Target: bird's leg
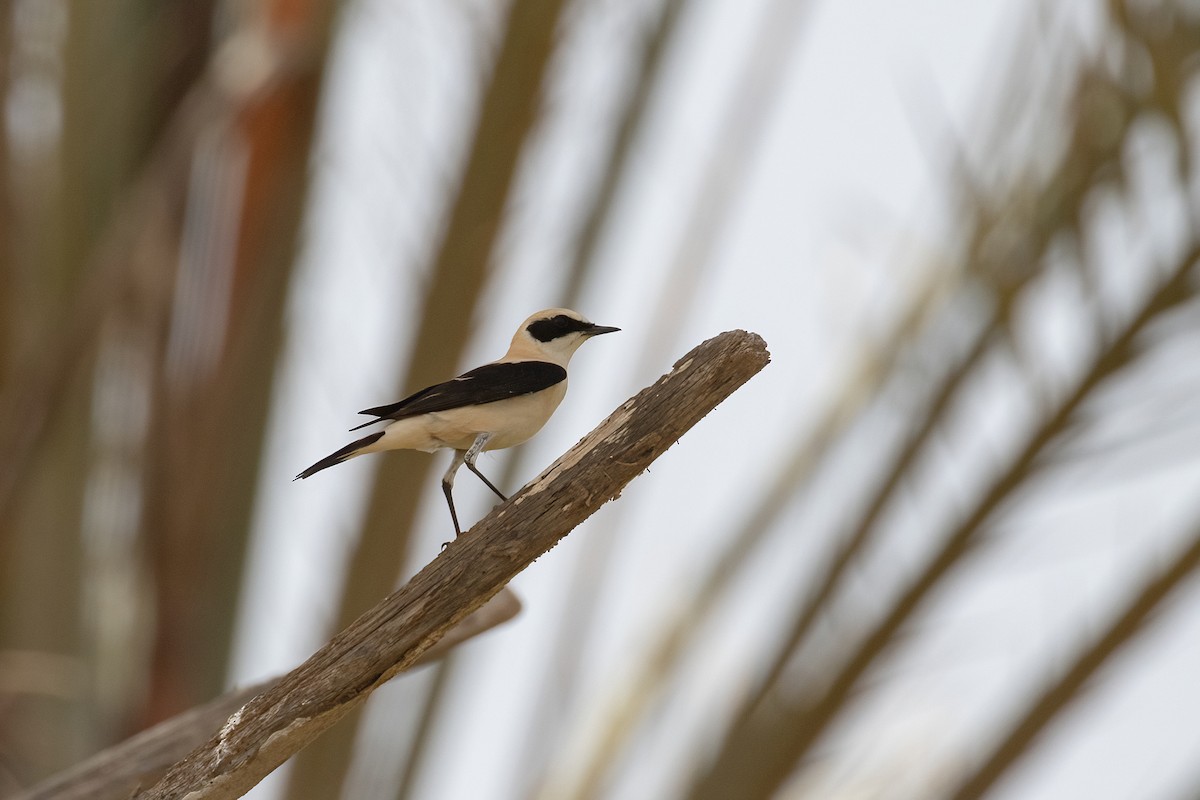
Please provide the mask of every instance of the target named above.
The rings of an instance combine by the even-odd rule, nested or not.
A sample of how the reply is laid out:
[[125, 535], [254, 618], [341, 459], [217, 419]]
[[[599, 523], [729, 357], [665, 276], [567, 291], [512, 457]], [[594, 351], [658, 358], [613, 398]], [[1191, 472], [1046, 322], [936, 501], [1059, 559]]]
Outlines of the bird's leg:
[[480, 433], [471, 446], [466, 452], [464, 456], [464, 460], [468, 468], [482, 480], [488, 488], [492, 490], [502, 501], [507, 501], [508, 498], [489, 481], [478, 469], [475, 464], [476, 459], [486, 443], [491, 438], [491, 433]]
[[455, 454], [451, 464], [447, 471], [444, 475], [442, 481], [442, 488], [448, 503], [457, 538], [462, 533], [457, 516], [452, 495], [452, 488], [457, 470], [464, 462], [466, 451], [458, 450], [454, 450]]

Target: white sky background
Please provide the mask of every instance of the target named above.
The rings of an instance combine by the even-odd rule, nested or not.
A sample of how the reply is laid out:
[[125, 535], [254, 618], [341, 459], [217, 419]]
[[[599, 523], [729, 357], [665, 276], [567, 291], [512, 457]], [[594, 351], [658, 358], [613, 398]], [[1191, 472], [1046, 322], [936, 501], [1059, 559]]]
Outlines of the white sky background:
[[[588, 642], [583, 696], [600, 705], [615, 692], [624, 659], [643, 650], [781, 454], [773, 437], [794, 438], [832, 390], [863, 337], [880, 334], [917, 274], [954, 245], [945, 239], [955, 223], [945, 186], [949, 147], [983, 138], [1017, 38], [1029, 31], [1033, 0], [841, 0], [815, 3], [805, 19], [782, 91], [697, 298], [653, 374], [633, 375], [672, 254], [765, 1], [694, 0], [653, 113], [582, 312], [625, 332], [587, 344], [572, 363], [571, 392], [553, 420], [527, 448], [530, 477], [693, 344], [735, 326], [760, 332], [768, 342], [774, 363], [702, 423], [608, 507], [513, 582], [527, 607], [517, 621], [468, 646], [454, 691], [458, 709], [440, 732], [435, 752], [473, 767], [421, 775], [419, 798], [493, 797], [519, 773], [512, 761], [525, 734], [508, 726], [541, 690], [538, 656], [547, 647], [588, 537], [616, 537], [597, 632]], [[393, 400], [439, 219], [456, 176], [479, 84], [478, 43], [494, 23], [484, 2], [432, 4], [399, 0], [357, 0], [347, 12], [326, 97], [311, 222], [292, 310], [288, 358], [279, 381], [234, 675], [239, 684], [288, 670], [325, 640], [308, 622], [334, 616], [343, 562], [377, 456], [359, 459], [304, 483], [289, 480], [300, 468], [342, 444], [358, 408]], [[1185, 489], [1162, 497], [1162, 472], [1138, 481], [1117, 476], [1103, 493], [1069, 494], [1009, 523], [994, 557], [972, 562], [919, 625], [924, 638], [886, 668], [888, 683], [844, 730], [812, 796], [828, 798], [843, 776], [860, 796], [915, 797], [937, 777], [952, 775], [1013, 696], [1079, 645], [1077, 630], [1106, 617], [1130, 563], [1159, 563], [1175, 533], [1170, 523], [1196, 511]], [[517, 321], [556, 300], [557, 278], [581, 202], [589, 188], [645, 4], [634, 0], [594, 0], [577, 19], [550, 122], [523, 167], [515, 221], [503, 237], [501, 272], [463, 364], [446, 366], [447, 375], [501, 355]], [[1200, 596], [1193, 589], [1113, 668], [994, 796], [1007, 800], [1160, 797], [1196, 778], [1188, 757], [1200, 751], [1200, 735], [1178, 698], [1194, 702], [1200, 643], [1181, 635], [1200, 611]], [[763, 632], [743, 621], [714, 647], [714, 669], [692, 679], [646, 742], [657, 758], [676, 759], [692, 741], [669, 723], [688, 719], [688, 698], [738, 676]], [[885, 601], [874, 587], [896, 584], [895, 566], [919, 563], [923, 507], [893, 521], [898, 534], [858, 576], [856, 600], [868, 610]], [[411, 712], [425, 674], [400, 678], [373, 700], [370, 727]], [[356, 798], [383, 794], [403, 741], [360, 757]], [[428, 560], [450, 528], [441, 493], [432, 483], [419, 521]], [[663, 797], [661, 764], [642, 759], [612, 797]], [[1054, 2], [1054, 24], [1039, 26], [1048, 40], [1060, 26], [1086, 40], [1091, 2]], [[461, 479], [456, 494], [464, 523], [487, 512], [488, 490]], [[587, 741], [580, 731], [604, 709], [582, 702], [563, 752], [565, 764]], [[962, 479], [951, 459], [924, 467], [952, 503]], [[1021, 420], [981, 404], [997, 442]], [[791, 579], [785, 565], [764, 564], [764, 586]], [[791, 514], [783, 535], [802, 540], [801, 517]], [[1195, 469], [1172, 478], [1175, 487], [1198, 486]], [[493, 475], [503, 462], [493, 455], [480, 462]], [[251, 796], [272, 797], [274, 777]], [[754, 613], [751, 591], [738, 604]], [[797, 560], [813, 554], [797, 540]]]

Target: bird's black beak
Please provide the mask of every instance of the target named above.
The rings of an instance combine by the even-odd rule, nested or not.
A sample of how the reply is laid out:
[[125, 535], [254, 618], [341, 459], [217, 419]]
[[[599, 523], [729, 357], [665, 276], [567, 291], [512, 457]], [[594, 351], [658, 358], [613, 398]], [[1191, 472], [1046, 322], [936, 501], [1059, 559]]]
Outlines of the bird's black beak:
[[594, 325], [585, 331], [585, 332], [589, 337], [592, 336], [605, 334], [619, 331], [622, 329], [615, 327]]

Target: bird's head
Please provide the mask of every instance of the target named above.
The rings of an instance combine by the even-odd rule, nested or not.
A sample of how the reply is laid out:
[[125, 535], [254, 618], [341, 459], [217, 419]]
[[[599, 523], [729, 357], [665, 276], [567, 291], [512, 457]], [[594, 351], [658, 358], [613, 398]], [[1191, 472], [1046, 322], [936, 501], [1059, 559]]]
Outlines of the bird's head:
[[534, 359], [552, 362], [565, 367], [576, 350], [584, 341], [594, 336], [619, 331], [619, 328], [595, 325], [577, 312], [567, 309], [555, 308], [541, 311], [527, 318], [514, 335], [508, 354], [510, 358]]

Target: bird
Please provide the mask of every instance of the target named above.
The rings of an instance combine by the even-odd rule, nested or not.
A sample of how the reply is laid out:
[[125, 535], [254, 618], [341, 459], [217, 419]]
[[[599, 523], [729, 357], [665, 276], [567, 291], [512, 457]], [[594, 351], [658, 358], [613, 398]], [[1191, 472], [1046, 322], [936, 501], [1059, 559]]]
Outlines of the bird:
[[503, 449], [522, 444], [540, 431], [564, 398], [567, 387], [567, 366], [572, 356], [584, 341], [596, 336], [616, 332], [620, 328], [597, 325], [571, 309], [552, 308], [535, 313], [522, 322], [503, 357], [447, 381], [425, 388], [395, 403], [365, 409], [358, 413], [376, 417], [349, 430], [354, 431], [382, 422], [385, 427], [352, 442], [301, 471], [293, 480], [307, 479], [318, 472], [364, 454], [393, 450], [408, 449], [433, 453], [441, 449], [452, 449], [455, 454], [441, 482], [457, 537], [463, 535], [451, 492], [458, 469], [464, 464], [502, 501], [508, 498], [476, 467], [476, 459], [481, 452]]

